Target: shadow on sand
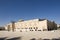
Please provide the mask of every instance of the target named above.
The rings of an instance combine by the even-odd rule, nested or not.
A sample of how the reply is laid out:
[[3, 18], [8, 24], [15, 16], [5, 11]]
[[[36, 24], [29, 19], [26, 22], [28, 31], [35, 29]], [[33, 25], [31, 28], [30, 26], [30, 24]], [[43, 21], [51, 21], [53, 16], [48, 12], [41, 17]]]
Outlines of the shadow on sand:
[[21, 37], [13, 37], [15, 38], [6, 39], [9, 40], [21, 40]]
[[[16, 37], [8, 39], [6, 38], [8, 37], [3, 37], [1, 38], [0, 39], [1, 40], [21, 40], [21, 37]], [[59, 38], [54, 38], [50, 39], [46, 38], [48, 39], [37, 38], [39, 39], [33, 38], [29, 39], [32, 40], [60, 40], [60, 36]]]
[[0, 40], [5, 40], [6, 38], [7, 37], [4, 37], [0, 38]]
[[8, 39], [6, 38], [8, 37], [3, 37], [1, 38], [0, 39], [1, 40], [21, 40], [21, 37], [16, 37]]
[[49, 38], [45, 39], [39, 38], [40, 39], [33, 38], [29, 40], [60, 40], [60, 38], [56, 38], [48, 39]]

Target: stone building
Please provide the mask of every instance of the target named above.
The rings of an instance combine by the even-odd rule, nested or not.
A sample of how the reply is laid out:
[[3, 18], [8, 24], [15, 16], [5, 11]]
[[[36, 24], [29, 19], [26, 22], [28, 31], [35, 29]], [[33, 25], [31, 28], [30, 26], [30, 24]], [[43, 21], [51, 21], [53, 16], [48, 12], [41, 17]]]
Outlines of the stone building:
[[1, 26], [3, 27], [0, 26], [0, 31], [6, 30], [5, 29], [5, 27]]
[[12, 31], [20, 31], [20, 32], [24, 31], [28, 32], [26, 31], [43, 31], [56, 30], [57, 29], [57, 25], [54, 21], [52, 22], [48, 20], [44, 19], [32, 19], [34, 20], [29, 20], [23, 21], [25, 20], [20, 20], [17, 22], [12, 22], [8, 24], [7, 24], [5, 28], [7, 29], [5, 30]]

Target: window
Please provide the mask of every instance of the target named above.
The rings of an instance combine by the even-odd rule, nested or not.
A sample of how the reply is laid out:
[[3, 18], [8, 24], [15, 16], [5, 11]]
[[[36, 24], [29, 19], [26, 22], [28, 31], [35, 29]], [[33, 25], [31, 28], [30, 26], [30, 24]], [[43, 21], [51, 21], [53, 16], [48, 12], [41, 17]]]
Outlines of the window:
[[42, 30], [37, 30], [40, 31]]
[[34, 28], [35, 30], [35, 27]]
[[35, 28], [38, 29], [38, 27]]
[[37, 29], [34, 30], [37, 31]]
[[22, 30], [19, 31], [22, 32]]
[[31, 31], [31, 30], [30, 29], [30, 31]]
[[31, 30], [29, 31], [33, 31], [35, 30]]
[[31, 28], [32, 30], [32, 27]]
[[34, 27], [34, 29], [38, 29], [38, 27]]
[[32, 29], [31, 31], [33, 31]]
[[32, 29], [32, 27], [29, 27], [29, 29]]

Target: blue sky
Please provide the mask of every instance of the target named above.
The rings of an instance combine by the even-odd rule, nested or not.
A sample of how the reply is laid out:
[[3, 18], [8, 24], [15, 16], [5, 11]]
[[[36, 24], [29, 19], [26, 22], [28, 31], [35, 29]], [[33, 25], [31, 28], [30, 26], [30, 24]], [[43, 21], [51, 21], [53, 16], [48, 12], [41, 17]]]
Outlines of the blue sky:
[[19, 21], [17, 20], [22, 19], [26, 20], [38, 18], [45, 19], [45, 18], [52, 21], [53, 19], [58, 25], [60, 22], [60, 0], [0, 0], [0, 26], [3, 25], [4, 25], [12, 21]]

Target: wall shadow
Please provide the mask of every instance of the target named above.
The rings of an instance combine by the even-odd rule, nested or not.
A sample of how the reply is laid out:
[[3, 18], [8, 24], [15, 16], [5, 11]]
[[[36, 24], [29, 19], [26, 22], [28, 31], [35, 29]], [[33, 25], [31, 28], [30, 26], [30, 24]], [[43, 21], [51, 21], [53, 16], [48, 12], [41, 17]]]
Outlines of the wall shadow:
[[52, 40], [60, 40], [60, 38], [52, 38]]
[[36, 40], [36, 38], [31, 38], [33, 39], [29, 39], [32, 40]]
[[21, 40], [21, 37], [13, 37], [15, 38], [6, 39], [9, 40]]
[[60, 36], [59, 38], [51, 38], [53, 39], [45, 38], [47, 39], [40, 38], [36, 39], [36, 38], [29, 39], [32, 40], [60, 40]]
[[2, 37], [1, 39], [0, 37], [0, 40], [6, 40], [6, 37]]

